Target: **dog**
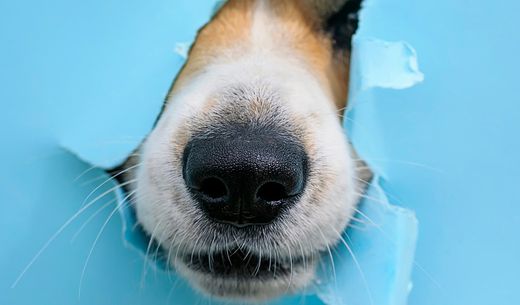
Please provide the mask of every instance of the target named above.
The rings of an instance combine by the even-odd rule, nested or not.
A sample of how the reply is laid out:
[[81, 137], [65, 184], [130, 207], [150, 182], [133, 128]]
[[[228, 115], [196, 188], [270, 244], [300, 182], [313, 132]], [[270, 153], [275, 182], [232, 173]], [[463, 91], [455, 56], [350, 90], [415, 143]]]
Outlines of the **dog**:
[[362, 0], [229, 0], [223, 4], [210, 21], [199, 31], [185, 64], [171, 87], [162, 111], [152, 131], [134, 154], [116, 171], [126, 184], [139, 223], [147, 234], [164, 250], [168, 263], [198, 290], [214, 298], [246, 302], [260, 301], [303, 290], [312, 286], [320, 258], [338, 243], [342, 232], [352, 219], [363, 185], [369, 178], [345, 136], [340, 120], [347, 102], [351, 38], [357, 27], [357, 14]]

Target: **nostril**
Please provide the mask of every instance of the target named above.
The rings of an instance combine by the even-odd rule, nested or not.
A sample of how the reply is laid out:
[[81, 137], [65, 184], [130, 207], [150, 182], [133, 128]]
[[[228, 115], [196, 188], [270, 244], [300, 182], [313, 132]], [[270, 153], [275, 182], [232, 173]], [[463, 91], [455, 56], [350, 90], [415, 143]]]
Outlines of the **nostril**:
[[221, 199], [227, 196], [228, 192], [226, 186], [220, 179], [212, 177], [210, 177], [202, 181], [199, 191], [200, 192], [204, 195], [212, 199]]
[[260, 187], [257, 192], [257, 198], [261, 199], [268, 202], [278, 201], [286, 198], [289, 197], [285, 188], [282, 184], [274, 182], [267, 182]]

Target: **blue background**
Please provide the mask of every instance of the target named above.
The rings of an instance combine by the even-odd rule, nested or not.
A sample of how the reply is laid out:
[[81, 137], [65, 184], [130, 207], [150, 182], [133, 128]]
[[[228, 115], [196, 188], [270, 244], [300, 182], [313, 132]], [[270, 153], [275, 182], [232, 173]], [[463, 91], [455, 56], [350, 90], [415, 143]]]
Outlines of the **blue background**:
[[[9, 287], [50, 236], [79, 209], [85, 198], [106, 176], [97, 168], [77, 177], [91, 166], [78, 158], [103, 166], [117, 163], [135, 147], [152, 126], [168, 87], [184, 60], [174, 52], [177, 42], [191, 42], [197, 28], [207, 20], [215, 1], [63, 1], [0, 1], [0, 136], [2, 147], [0, 154], [0, 304], [89, 304], [188, 304], [190, 291], [181, 280], [174, 291], [186, 291], [186, 295], [166, 295], [175, 288], [149, 265], [143, 281], [143, 260], [136, 252], [128, 251], [121, 241], [121, 223], [116, 214], [108, 223], [95, 247], [80, 285], [80, 278], [93, 242], [113, 208], [109, 206], [90, 221], [72, 242], [74, 235], [97, 209], [114, 198], [110, 195], [96, 207], [78, 218], [47, 248], [14, 288]], [[406, 90], [374, 88], [362, 95], [351, 115], [361, 126], [350, 131], [354, 144], [383, 178], [383, 186], [391, 202], [414, 210], [420, 223], [410, 304], [519, 304], [520, 244], [519, 187], [520, 177], [519, 144], [520, 106], [517, 75], [520, 67], [519, 3], [514, 1], [410, 0], [367, 0], [358, 36], [393, 41], [407, 41], [417, 52], [421, 71], [425, 74], [425, 82]], [[92, 198], [113, 186], [108, 182]]]
[[[520, 101], [518, 73], [520, 69], [519, 3], [515, 1], [474, 1], [452, 0], [420, 1], [414, 0], [368, 0], [363, 15], [359, 35], [393, 41], [406, 41], [414, 47], [418, 54], [420, 69], [426, 75], [423, 83], [406, 90], [372, 89], [356, 107], [356, 120], [363, 124], [363, 130], [353, 131], [355, 145], [380, 170], [386, 181], [384, 185], [391, 202], [414, 210], [420, 223], [412, 292], [408, 304], [430, 305], [520, 304], [518, 289], [520, 282], [520, 160]], [[375, 134], [378, 141], [372, 141], [366, 134]]]

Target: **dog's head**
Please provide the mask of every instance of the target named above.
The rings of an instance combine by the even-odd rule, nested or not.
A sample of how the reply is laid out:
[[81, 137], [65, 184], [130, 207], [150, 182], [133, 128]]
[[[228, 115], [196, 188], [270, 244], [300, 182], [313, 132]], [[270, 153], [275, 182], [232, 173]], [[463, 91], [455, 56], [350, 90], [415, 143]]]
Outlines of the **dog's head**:
[[132, 189], [137, 217], [143, 227], [165, 250], [169, 262], [198, 289], [213, 296], [246, 300], [264, 299], [306, 287], [312, 282], [320, 255], [337, 242], [352, 215], [358, 197], [355, 163], [339, 119], [347, 98], [349, 44], [345, 43], [352, 33], [356, 4], [342, 0], [283, 0], [229, 0], [200, 32], [190, 52], [188, 60], [175, 82], [155, 128], [140, 148]]

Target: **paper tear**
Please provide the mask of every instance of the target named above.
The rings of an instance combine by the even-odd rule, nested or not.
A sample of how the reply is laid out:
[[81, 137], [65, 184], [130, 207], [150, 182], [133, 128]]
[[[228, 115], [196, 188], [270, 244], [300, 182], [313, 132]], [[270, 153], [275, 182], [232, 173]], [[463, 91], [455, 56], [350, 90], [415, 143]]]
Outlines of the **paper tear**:
[[187, 59], [191, 43], [189, 42], [177, 42], [175, 47], [174, 52], [178, 55], [183, 59]]
[[420, 70], [416, 51], [411, 45], [404, 41], [391, 42], [374, 38], [362, 38], [354, 37], [353, 44], [354, 45], [352, 59], [354, 75], [360, 75], [357, 80], [358, 84], [353, 84], [357, 89], [362, 90], [379, 87], [379, 88], [402, 89], [409, 88], [423, 81], [425, 76]]
[[[375, 177], [368, 190], [367, 194], [358, 207], [359, 211], [354, 217], [360, 221], [353, 221], [351, 226], [343, 234], [344, 242], [340, 242], [335, 250], [334, 268], [332, 262], [325, 259], [320, 272], [320, 283], [316, 292], [322, 301], [330, 305], [362, 305], [405, 304], [411, 288], [410, 276], [413, 265], [418, 224], [415, 214], [409, 210], [389, 204], [386, 196], [380, 185], [381, 178]], [[345, 243], [349, 245], [350, 249], [346, 249]], [[364, 221], [364, 225], [358, 222]]]

